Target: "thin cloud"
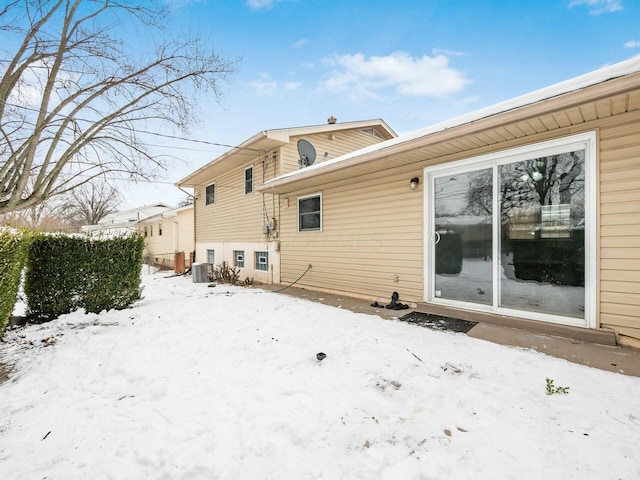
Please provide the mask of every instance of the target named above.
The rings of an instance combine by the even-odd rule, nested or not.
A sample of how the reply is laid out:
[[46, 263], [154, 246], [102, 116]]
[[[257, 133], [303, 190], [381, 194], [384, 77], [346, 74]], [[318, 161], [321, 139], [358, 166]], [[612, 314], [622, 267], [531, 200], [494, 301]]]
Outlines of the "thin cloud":
[[192, 4], [196, 4], [201, 3], [202, 0], [164, 0], [163, 3], [169, 7], [171, 12], [174, 12], [179, 9]]
[[[42, 99], [43, 91], [48, 80], [48, 72], [52, 66], [43, 61], [39, 61], [34, 63], [22, 73], [21, 82], [11, 91], [10, 98], [11, 102], [35, 108], [39, 108]], [[79, 78], [79, 74], [60, 71], [57, 76], [54, 89], [54, 93], [60, 91], [63, 96], [71, 91], [75, 91]], [[6, 70], [0, 69], [0, 77], [3, 76]], [[55, 96], [52, 102], [56, 102]]]
[[302, 38], [293, 44], [294, 47], [296, 48], [300, 48], [307, 44], [308, 42], [309, 41], [305, 38]]
[[246, 4], [252, 9], [256, 10], [265, 9], [271, 9], [274, 4], [279, 2], [283, 0], [247, 0]]
[[363, 54], [345, 55], [325, 59], [325, 63], [334, 68], [327, 79], [321, 83], [320, 88], [335, 92], [345, 92], [362, 96], [378, 98], [384, 90], [390, 89], [403, 96], [429, 97], [439, 97], [459, 92], [470, 82], [463, 73], [449, 66], [449, 58], [443, 55], [439, 55], [432, 57], [425, 55], [415, 58], [404, 52], [396, 52], [386, 56], [372, 56], [367, 59]]
[[296, 81], [291, 81], [280, 83], [274, 80], [266, 73], [262, 73], [260, 76], [261, 78], [250, 83], [251, 86], [254, 90], [257, 96], [271, 96], [277, 93], [279, 89], [284, 89], [286, 91], [293, 91], [299, 88], [302, 84], [302, 82]]
[[432, 54], [435, 55], [456, 56], [462, 56], [467, 55], [463, 52], [438, 48], [436, 48], [432, 50]]
[[250, 84], [258, 96], [269, 96], [274, 94], [277, 89], [278, 85], [275, 81], [271, 80], [267, 74], [261, 74], [262, 79], [251, 82]]
[[640, 41], [633, 40], [625, 43], [624, 46], [626, 48], [640, 48]]
[[285, 90], [290, 91], [292, 91], [297, 89], [303, 84], [300, 82], [286, 82], [284, 85]]
[[597, 15], [605, 13], [609, 13], [623, 10], [622, 0], [571, 0], [569, 4], [569, 9], [578, 6], [586, 6], [589, 10], [589, 14]]

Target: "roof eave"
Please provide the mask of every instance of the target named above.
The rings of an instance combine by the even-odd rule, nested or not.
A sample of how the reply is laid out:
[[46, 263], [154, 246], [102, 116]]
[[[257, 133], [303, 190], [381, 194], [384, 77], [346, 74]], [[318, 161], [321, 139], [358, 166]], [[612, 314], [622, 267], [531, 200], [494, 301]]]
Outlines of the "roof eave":
[[[325, 162], [275, 178], [258, 187], [258, 191], [277, 194], [286, 193], [295, 189], [295, 185], [307, 180], [364, 163], [381, 159], [419, 148], [457, 136], [462, 136], [478, 131], [493, 128], [552, 111], [570, 108], [581, 103], [590, 102], [612, 95], [637, 89], [640, 82], [640, 72], [636, 71], [622, 76], [602, 79], [599, 83], [586, 84], [565, 92], [536, 99], [535, 93], [539, 95], [546, 90], [552, 91], [553, 86], [509, 101], [500, 103], [405, 135], [397, 138], [344, 155], [331, 161]], [[512, 105], [512, 108], [501, 109], [501, 105]], [[522, 98], [520, 105], [514, 102]], [[527, 103], [528, 98], [532, 99]]]
[[[257, 144], [266, 139], [273, 141], [280, 145], [284, 145], [290, 142], [291, 137], [295, 137], [320, 133], [337, 131], [351, 129], [381, 126], [386, 132], [389, 138], [394, 138], [398, 135], [381, 119], [376, 119], [372, 120], [367, 120], [310, 126], [268, 130], [262, 131], [255, 135], [238, 146], [233, 148], [211, 161], [174, 184], [176, 187], [189, 188], [193, 188], [202, 184], [201, 175], [211, 168], [225, 161], [239, 151], [257, 146]], [[260, 148], [253, 148], [258, 152]], [[271, 144], [268, 149], [273, 148]]]

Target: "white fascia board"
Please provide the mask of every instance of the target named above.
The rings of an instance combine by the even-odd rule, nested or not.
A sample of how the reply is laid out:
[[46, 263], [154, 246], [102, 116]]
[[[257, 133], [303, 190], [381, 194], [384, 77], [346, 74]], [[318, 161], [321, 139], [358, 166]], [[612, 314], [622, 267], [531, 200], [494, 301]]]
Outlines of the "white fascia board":
[[640, 55], [627, 60], [542, 89], [459, 116], [374, 145], [363, 148], [336, 158], [312, 165], [303, 169], [287, 173], [268, 181], [264, 185], [274, 184], [286, 179], [291, 179], [301, 176], [307, 177], [319, 170], [323, 170], [352, 159], [376, 152], [381, 152], [386, 149], [444, 131], [537, 103], [562, 95], [587, 88], [613, 79], [640, 72]]

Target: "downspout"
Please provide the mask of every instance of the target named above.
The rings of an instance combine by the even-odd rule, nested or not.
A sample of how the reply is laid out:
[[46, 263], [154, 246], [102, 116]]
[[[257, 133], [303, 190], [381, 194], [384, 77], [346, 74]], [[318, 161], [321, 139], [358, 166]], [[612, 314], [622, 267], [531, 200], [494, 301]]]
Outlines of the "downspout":
[[178, 185], [175, 186], [189, 197], [193, 198], [193, 237], [192, 252], [194, 252], [194, 257], [195, 258], [191, 259], [191, 252], [189, 252], [190, 259], [190, 263], [192, 263], [191, 260], [195, 261], [196, 239], [196, 202], [197, 198], [195, 195], [195, 185], [194, 188], [194, 194], [187, 191]]

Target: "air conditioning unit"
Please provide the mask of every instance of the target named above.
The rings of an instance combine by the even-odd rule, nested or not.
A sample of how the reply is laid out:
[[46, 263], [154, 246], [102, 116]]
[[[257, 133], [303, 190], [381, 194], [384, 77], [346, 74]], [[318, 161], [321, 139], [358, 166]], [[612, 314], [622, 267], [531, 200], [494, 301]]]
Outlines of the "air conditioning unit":
[[192, 266], [192, 279], [194, 283], [204, 283], [209, 282], [209, 268], [210, 264], [206, 263], [194, 263]]

